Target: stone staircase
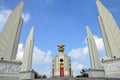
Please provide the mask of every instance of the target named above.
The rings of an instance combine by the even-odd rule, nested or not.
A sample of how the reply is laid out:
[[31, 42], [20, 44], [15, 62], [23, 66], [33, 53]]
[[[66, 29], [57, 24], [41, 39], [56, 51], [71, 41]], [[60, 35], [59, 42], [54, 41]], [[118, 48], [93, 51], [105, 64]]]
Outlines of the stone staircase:
[[69, 77], [67, 78], [53, 78], [41, 79], [34, 79], [37, 80], [120, 80], [120, 79], [116, 78], [82, 78], [84, 77], [78, 78]]

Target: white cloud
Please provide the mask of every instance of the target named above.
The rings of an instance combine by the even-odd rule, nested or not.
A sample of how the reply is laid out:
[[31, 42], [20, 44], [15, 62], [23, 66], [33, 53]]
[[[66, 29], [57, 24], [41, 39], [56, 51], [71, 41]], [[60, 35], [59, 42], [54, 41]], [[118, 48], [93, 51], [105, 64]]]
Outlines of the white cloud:
[[71, 53], [70, 51], [69, 55], [71, 58], [72, 60], [72, 58], [77, 59], [72, 62], [72, 66], [73, 76], [75, 76], [80, 75], [80, 71], [86, 67], [81, 64], [79, 64], [81, 63], [77, 61], [81, 61], [85, 62], [88, 57], [88, 47], [87, 46], [83, 48], [79, 48], [71, 50]]
[[[84, 40], [86, 46], [82, 48], [79, 48], [73, 49], [69, 52], [69, 56], [72, 58], [79, 60], [83, 60], [82, 61], [86, 59], [89, 53], [87, 45], [87, 40], [86, 42], [87, 39]], [[94, 37], [98, 51], [100, 54], [102, 53], [106, 53], [105, 52], [104, 44], [102, 38], [99, 37], [94, 35], [93, 37]], [[82, 57], [81, 58], [81, 56], [82, 56]]]
[[26, 23], [27, 21], [28, 23], [28, 21], [30, 18], [30, 14], [28, 13], [22, 13], [22, 17]]
[[[51, 51], [49, 51], [45, 52], [40, 49], [36, 47], [34, 47], [33, 54], [33, 66], [40, 66], [41, 65], [50, 63], [52, 59], [51, 56]], [[22, 60], [24, 51], [24, 48], [22, 43], [21, 42], [18, 46], [17, 57], [16, 59], [18, 60]]]
[[[46, 77], [50, 77], [51, 75], [50, 71], [51, 72], [50, 66], [51, 60], [52, 62], [51, 51], [50, 50], [46, 52], [44, 51], [43, 51], [37, 47], [34, 47], [33, 58], [33, 63], [32, 61], [33, 65], [32, 64], [33, 69], [34, 69], [38, 72], [40, 73], [38, 74], [44, 75], [44, 74], [48, 76]], [[39, 68], [36, 69], [37, 65]]]
[[86, 67], [81, 64], [77, 62], [79, 61], [76, 61], [72, 63], [72, 68], [74, 77], [75, 76], [80, 75], [80, 71]]
[[105, 53], [104, 42], [103, 44], [103, 39], [98, 37], [99, 36], [94, 36], [95, 41], [97, 46], [97, 48], [100, 54], [101, 53]]
[[[84, 60], [85, 60], [88, 55], [88, 49], [89, 48], [86, 47], [82, 48], [72, 49], [69, 54], [70, 57], [75, 59], [83, 61]], [[82, 56], [82, 57], [81, 58], [81, 56]]]
[[73, 62], [72, 65], [72, 69], [76, 71], [79, 71], [83, 69], [84, 68], [86, 67], [84, 66], [81, 64], [80, 64], [76, 61], [77, 62]]
[[51, 51], [49, 51], [45, 52], [40, 49], [36, 47], [34, 47], [33, 58], [33, 66], [40, 66], [41, 65], [50, 63], [52, 59], [51, 56]]
[[17, 57], [16, 59], [22, 61], [24, 51], [23, 44], [21, 42], [18, 46]]
[[[85, 60], [89, 53], [86, 41], [84, 41], [86, 45], [86, 46], [82, 48], [72, 49], [69, 54], [70, 57], [78, 60]], [[105, 53], [104, 43], [103, 42], [102, 38], [97, 37], [99, 36], [94, 36], [94, 37], [97, 47], [99, 53]], [[86, 38], [85, 40], [87, 40]], [[82, 56], [82, 57], [81, 58], [81, 56]]]
[[[13, 10], [7, 9], [1, 9], [0, 12], [0, 32], [1, 32], [8, 18], [8, 17], [12, 11]], [[30, 18], [30, 14], [28, 13], [23, 13], [22, 16], [24, 20], [24, 22], [28, 22], [28, 21]]]

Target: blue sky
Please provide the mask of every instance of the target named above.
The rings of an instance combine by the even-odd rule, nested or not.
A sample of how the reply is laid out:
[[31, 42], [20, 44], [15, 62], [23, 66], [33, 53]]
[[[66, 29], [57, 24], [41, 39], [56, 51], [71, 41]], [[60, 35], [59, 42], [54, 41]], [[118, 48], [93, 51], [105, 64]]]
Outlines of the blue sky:
[[[51, 68], [51, 60], [54, 56], [58, 54], [57, 45], [61, 43], [65, 45], [65, 54], [70, 56], [72, 61], [72, 69], [74, 73], [74, 75], [78, 75], [80, 71], [80, 69], [84, 68], [88, 68], [90, 67], [89, 54], [87, 48], [86, 39], [87, 35], [86, 30], [86, 26], [87, 24], [90, 28], [95, 38], [99, 53], [100, 58], [103, 58], [105, 55], [104, 48], [101, 36], [101, 34], [97, 18], [99, 14], [96, 5], [96, 0], [23, 0], [24, 2], [24, 6], [23, 15], [24, 21], [21, 33], [20, 41], [18, 49], [18, 52], [17, 59], [21, 60], [22, 58], [23, 53], [26, 39], [32, 26], [34, 26], [35, 30], [34, 37], [34, 43], [33, 62], [33, 68], [41, 74], [46, 74], [50, 76]], [[18, 5], [21, 0], [0, 0], [0, 32], [1, 32], [6, 21], [8, 16], [13, 9]], [[107, 8], [112, 14], [118, 24], [119, 27], [120, 23], [120, 0], [100, 0]]]

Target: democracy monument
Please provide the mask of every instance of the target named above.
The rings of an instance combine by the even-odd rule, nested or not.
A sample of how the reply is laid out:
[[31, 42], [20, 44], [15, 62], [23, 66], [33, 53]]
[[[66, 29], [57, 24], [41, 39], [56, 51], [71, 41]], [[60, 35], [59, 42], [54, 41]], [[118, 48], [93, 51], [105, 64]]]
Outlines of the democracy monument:
[[52, 66], [52, 77], [68, 77], [72, 76], [71, 65], [71, 61], [70, 57], [69, 57], [66, 55], [64, 55], [64, 47], [63, 49], [64, 45], [61, 44], [57, 46], [60, 48], [58, 48], [59, 54], [53, 58], [52, 63], [53, 63]]
[[[90, 58], [91, 66], [89, 70], [87, 70], [88, 76], [86, 79], [77, 78], [77, 79], [72, 76], [72, 72], [71, 61], [70, 57], [64, 54], [64, 47], [63, 43], [58, 45], [58, 49], [59, 53], [52, 59], [52, 74], [51, 78], [45, 79], [48, 80], [111, 80], [120, 79], [120, 35], [120, 31], [118, 26], [112, 15], [99, 0], [96, 0], [96, 4], [98, 9], [99, 14], [98, 19], [99, 24], [103, 39], [105, 47], [106, 53], [107, 58], [101, 60], [99, 59], [98, 52], [94, 38], [88, 26], [86, 27], [87, 35], [88, 33], [87, 39], [88, 47]], [[0, 35], [0, 80], [35, 80], [35, 73], [33, 69], [32, 71], [32, 58], [33, 54], [34, 38], [34, 28], [33, 26], [30, 32], [26, 41], [23, 58], [22, 62], [16, 60], [16, 56], [21, 32], [23, 21], [22, 16], [22, 12], [24, 4], [24, 2], [20, 2], [20, 4], [13, 10], [9, 16], [7, 21], [1, 34]], [[41, 79], [36, 79], [39, 80]]]

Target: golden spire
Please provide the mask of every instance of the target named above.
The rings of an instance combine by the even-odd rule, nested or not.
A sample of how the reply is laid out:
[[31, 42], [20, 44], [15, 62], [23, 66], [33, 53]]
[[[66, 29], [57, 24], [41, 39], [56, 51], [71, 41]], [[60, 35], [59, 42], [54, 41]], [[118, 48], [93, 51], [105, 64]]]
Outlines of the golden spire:
[[58, 50], [59, 52], [63, 52], [64, 50], [64, 45], [63, 44], [59, 44], [58, 47], [59, 47]]

